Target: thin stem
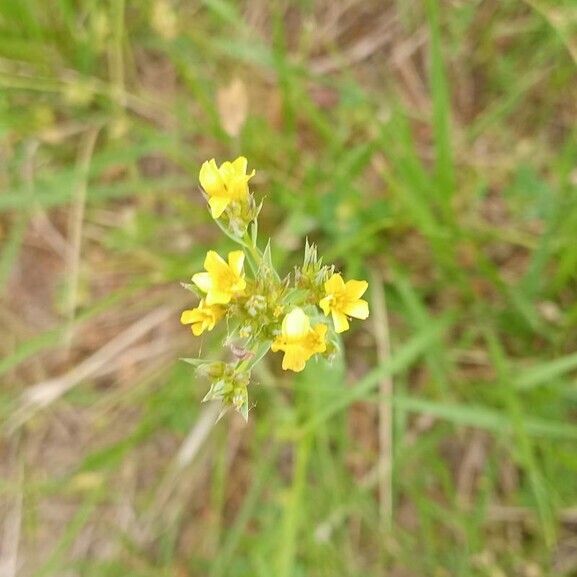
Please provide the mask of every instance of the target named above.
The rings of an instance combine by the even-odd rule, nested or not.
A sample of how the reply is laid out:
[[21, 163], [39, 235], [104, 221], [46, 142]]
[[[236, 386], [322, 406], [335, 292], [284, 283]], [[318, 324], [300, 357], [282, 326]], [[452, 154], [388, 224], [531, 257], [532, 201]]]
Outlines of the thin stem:
[[261, 252], [258, 248], [255, 241], [254, 243], [249, 234], [246, 231], [243, 238], [244, 245], [250, 253], [251, 256], [254, 260], [258, 268], [262, 264], [263, 256]]
[[214, 220], [217, 225], [225, 235], [236, 243], [239, 244], [244, 247], [247, 248], [245, 242], [240, 238], [234, 235], [227, 229], [222, 224], [218, 219], [214, 219]]

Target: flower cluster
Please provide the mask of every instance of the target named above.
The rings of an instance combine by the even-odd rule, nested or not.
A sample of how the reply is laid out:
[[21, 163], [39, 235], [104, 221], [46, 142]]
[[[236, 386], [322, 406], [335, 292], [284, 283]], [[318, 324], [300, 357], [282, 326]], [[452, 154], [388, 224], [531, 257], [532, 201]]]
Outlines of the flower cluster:
[[197, 306], [182, 313], [181, 322], [190, 326], [195, 337], [213, 329], [218, 322], [225, 318], [228, 332], [227, 340], [233, 353], [234, 360], [230, 362], [185, 359], [211, 380], [211, 387], [204, 400], [220, 400], [226, 409], [233, 407], [248, 418], [248, 388], [252, 368], [269, 351], [283, 353], [282, 369], [301, 372], [310, 359], [318, 355], [328, 357], [338, 348], [337, 334], [348, 330], [350, 318], [365, 319], [369, 316], [368, 303], [361, 298], [368, 288], [368, 282], [360, 280], [345, 280], [332, 266], [324, 265], [318, 257], [316, 247], [306, 242], [304, 263], [282, 279], [272, 264], [270, 242], [262, 252], [257, 245], [258, 217], [261, 206], [256, 203], [248, 185], [255, 172], [247, 173], [247, 159], [240, 157], [218, 166], [214, 159], [206, 162], [201, 167], [199, 179], [213, 218], [223, 232], [242, 248], [228, 253], [226, 260], [214, 250], [207, 251], [203, 271], [192, 275], [192, 283], [182, 285], [197, 294], [200, 300]]

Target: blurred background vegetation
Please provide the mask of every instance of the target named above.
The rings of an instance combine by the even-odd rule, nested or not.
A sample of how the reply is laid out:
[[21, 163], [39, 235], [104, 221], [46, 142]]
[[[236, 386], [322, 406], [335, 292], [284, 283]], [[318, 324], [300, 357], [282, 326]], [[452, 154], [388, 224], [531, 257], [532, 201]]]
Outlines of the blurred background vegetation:
[[[577, 11], [574, 0], [242, 0], [101, 0], [0, 0], [0, 541], [0, 571], [4, 577], [88, 576], [92, 577], [521, 576], [577, 575], [577, 138]], [[305, 236], [350, 277], [370, 279], [371, 318], [346, 335], [346, 358], [332, 366], [311, 362], [302, 375], [282, 374], [277, 354], [253, 379], [249, 424], [233, 414], [213, 426], [214, 408], [199, 403], [207, 389], [178, 357], [199, 355], [226, 355], [218, 329], [199, 340], [178, 323], [180, 311], [194, 303], [178, 284], [200, 269], [206, 248], [230, 249], [207, 213], [196, 179], [201, 162], [214, 156], [220, 162], [240, 154], [257, 170], [252, 189], [265, 198], [260, 237], [272, 236], [275, 262], [287, 271], [301, 259]]]

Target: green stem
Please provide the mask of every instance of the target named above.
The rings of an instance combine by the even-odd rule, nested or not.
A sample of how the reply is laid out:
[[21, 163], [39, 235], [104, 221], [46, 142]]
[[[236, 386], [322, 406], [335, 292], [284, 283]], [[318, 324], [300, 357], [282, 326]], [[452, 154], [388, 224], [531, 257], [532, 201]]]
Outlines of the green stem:
[[220, 229], [225, 235], [236, 243], [242, 245], [240, 246], [246, 247], [246, 245], [242, 238], [237, 237], [224, 227], [222, 223], [217, 219], [214, 219], [214, 221]]
[[263, 256], [261, 252], [258, 248], [255, 241], [254, 243], [247, 232], [244, 233], [243, 240], [243, 244], [247, 249], [258, 267], [262, 264]]

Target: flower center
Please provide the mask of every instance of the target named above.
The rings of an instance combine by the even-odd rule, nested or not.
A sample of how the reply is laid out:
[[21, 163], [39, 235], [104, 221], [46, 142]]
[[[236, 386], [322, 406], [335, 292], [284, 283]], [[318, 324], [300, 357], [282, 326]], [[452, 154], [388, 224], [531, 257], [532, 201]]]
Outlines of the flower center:
[[218, 286], [224, 289], [230, 289], [234, 285], [237, 280], [233, 272], [229, 270], [223, 270], [218, 274], [216, 279]]
[[342, 309], [346, 306], [347, 302], [348, 298], [347, 300], [345, 293], [337, 293], [332, 296], [332, 308], [338, 311], [342, 311]]

